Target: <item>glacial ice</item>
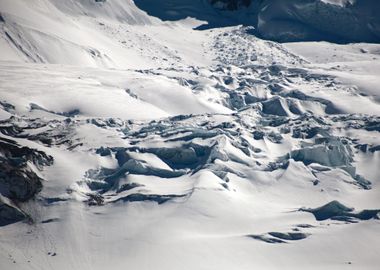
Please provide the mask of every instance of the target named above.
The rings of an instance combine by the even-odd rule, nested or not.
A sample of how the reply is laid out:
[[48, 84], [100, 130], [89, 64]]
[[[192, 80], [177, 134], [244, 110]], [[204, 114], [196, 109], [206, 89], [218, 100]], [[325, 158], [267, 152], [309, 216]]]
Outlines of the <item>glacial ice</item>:
[[317, 208], [301, 208], [300, 211], [310, 212], [314, 215], [317, 220], [324, 220], [328, 219], [345, 220], [349, 221], [353, 218], [361, 220], [368, 220], [374, 218], [379, 220], [380, 209], [374, 210], [363, 210], [359, 212], [354, 212], [354, 208], [351, 208], [344, 205], [337, 201], [332, 201], [322, 206]]

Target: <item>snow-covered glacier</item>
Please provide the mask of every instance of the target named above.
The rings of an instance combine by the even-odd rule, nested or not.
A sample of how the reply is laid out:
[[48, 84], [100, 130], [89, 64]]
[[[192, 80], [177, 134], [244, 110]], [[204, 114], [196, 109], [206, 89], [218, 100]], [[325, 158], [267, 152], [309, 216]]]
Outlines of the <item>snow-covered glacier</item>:
[[367, 0], [160, 0], [0, 0], [0, 269], [235, 269], [377, 269], [380, 262], [378, 251], [380, 247], [380, 83], [379, 2]]
[[297, 41], [327, 40], [340, 43], [355, 42], [380, 42], [380, 18], [379, 14], [380, 2], [375, 0], [290, 0], [286, 1], [280, 0], [210, 0], [210, 3], [220, 10], [226, 10], [233, 11], [240, 10], [239, 14], [230, 14], [242, 23], [255, 26], [258, 34], [265, 38], [282, 42]]

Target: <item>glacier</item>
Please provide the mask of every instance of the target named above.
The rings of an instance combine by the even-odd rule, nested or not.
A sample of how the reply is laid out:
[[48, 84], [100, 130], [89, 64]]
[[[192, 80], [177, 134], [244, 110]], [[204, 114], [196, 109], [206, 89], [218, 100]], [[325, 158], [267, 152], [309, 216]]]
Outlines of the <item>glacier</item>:
[[366, 0], [262, 0], [158, 0], [0, 0], [0, 269], [8, 269], [153, 269], [359, 269], [377, 269], [379, 264], [380, 172], [380, 54], [378, 1]]

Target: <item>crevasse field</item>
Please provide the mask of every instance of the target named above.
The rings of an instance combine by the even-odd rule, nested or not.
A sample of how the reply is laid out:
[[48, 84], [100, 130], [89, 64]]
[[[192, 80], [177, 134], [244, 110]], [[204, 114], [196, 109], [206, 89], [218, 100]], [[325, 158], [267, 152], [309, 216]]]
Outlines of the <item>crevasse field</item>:
[[125, 0], [0, 0], [0, 270], [14, 270], [183, 269], [269, 269], [380, 269], [380, 21], [379, 2], [370, 0], [344, 1], [295, 0], [285, 1]]

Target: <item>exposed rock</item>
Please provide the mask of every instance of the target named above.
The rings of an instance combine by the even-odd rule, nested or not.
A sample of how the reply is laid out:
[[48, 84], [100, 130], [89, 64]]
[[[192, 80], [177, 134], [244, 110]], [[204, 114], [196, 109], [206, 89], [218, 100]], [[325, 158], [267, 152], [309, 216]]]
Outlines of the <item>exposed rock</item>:
[[27, 162], [32, 162], [36, 167], [40, 169], [44, 166], [51, 165], [53, 162], [53, 158], [47, 155], [43, 152], [26, 147], [22, 147], [18, 145], [13, 141], [0, 138], [0, 178], [1, 194], [13, 200], [22, 201], [26, 201], [30, 199], [42, 189], [42, 179], [29, 166]]

